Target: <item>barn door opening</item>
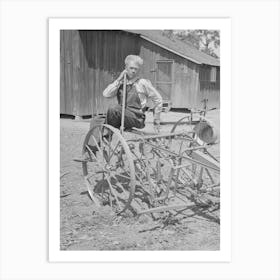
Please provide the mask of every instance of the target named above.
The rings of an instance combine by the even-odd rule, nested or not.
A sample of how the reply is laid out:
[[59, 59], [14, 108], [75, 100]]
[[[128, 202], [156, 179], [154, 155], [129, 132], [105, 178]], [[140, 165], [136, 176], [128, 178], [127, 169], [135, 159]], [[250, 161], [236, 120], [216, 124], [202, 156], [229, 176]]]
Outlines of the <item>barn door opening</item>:
[[156, 75], [155, 82], [157, 91], [158, 90], [162, 97], [165, 102], [169, 102], [171, 101], [171, 97], [173, 86], [173, 64], [174, 64], [173, 60], [157, 60], [156, 63]]

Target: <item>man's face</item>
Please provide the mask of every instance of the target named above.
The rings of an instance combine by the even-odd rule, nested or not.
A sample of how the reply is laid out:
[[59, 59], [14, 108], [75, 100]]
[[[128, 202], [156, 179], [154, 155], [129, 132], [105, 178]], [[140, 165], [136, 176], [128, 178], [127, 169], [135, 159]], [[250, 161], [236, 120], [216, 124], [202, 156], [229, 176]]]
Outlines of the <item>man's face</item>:
[[127, 74], [129, 79], [133, 79], [134, 78], [138, 75], [139, 71], [139, 67], [138, 64], [133, 61], [130, 61], [126, 66]]

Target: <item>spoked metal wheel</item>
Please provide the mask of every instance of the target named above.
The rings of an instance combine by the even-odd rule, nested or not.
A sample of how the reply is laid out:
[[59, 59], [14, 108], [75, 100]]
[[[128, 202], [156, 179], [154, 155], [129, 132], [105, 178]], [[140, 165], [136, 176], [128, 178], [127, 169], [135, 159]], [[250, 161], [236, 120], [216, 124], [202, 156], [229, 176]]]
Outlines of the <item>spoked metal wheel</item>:
[[185, 134], [190, 136], [200, 142], [200, 144], [211, 144], [216, 142], [217, 138], [217, 130], [212, 122], [203, 116], [200, 115], [195, 117], [190, 114], [182, 118], [176, 122], [171, 131], [171, 133], [180, 132], [184, 132]]
[[191, 120], [190, 115], [179, 120], [174, 126], [171, 131], [171, 133], [183, 132], [185, 139], [181, 140], [180, 137], [172, 139], [171, 148], [178, 153], [178, 164], [174, 171], [176, 178], [173, 182], [174, 188], [179, 195], [185, 196], [194, 201], [203, 205], [219, 205], [220, 185], [220, 165], [217, 157], [208, 151], [218, 151], [217, 146], [213, 144], [217, 139], [215, 127], [205, 117], [199, 116], [198, 122]]
[[165, 140], [163, 140], [169, 150], [179, 155], [182, 151], [191, 146], [196, 139], [195, 124], [199, 121], [197, 120], [194, 121], [192, 116], [189, 114], [182, 118], [177, 121], [172, 128], [170, 132], [171, 135], [174, 135], [169, 137]]
[[87, 158], [82, 162], [83, 168], [83, 174], [89, 195], [96, 205], [109, 205], [119, 213], [123, 212], [129, 207], [134, 196], [136, 180], [135, 179], [135, 174], [134, 165], [131, 153], [125, 140], [117, 129], [109, 125], [104, 124], [93, 127], [87, 134], [84, 141], [82, 153], [84, 158]]
[[191, 114], [187, 114], [187, 115], [177, 121], [174, 125], [171, 130], [171, 134], [172, 133], [180, 131], [183, 131], [190, 134], [193, 132], [194, 132], [194, 128], [195, 124], [200, 120], [194, 120]]

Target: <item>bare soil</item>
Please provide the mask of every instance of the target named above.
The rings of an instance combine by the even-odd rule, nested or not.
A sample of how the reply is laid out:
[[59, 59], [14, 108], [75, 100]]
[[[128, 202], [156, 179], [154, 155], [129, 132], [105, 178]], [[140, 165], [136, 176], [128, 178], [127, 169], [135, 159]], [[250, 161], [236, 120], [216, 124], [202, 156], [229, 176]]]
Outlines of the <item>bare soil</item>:
[[[63, 250], [219, 250], [220, 246], [220, 224], [199, 212], [187, 214], [179, 218], [173, 217], [168, 214], [155, 215], [154, 220], [150, 215], [133, 216], [129, 213], [125, 213], [121, 216], [116, 215], [111, 208], [107, 206], [96, 208], [88, 196], [82, 175], [81, 164], [72, 160], [75, 158], [80, 157], [83, 140], [89, 128], [89, 121], [78, 121], [66, 119], [61, 119], [60, 134], [60, 172], [61, 176], [60, 191], [60, 249]], [[165, 118], [169, 120], [175, 120], [180, 118], [183, 114], [175, 113], [165, 113]], [[212, 121], [219, 125], [219, 114], [216, 112], [211, 114]], [[163, 131], [170, 131], [172, 125], [164, 125]], [[219, 156], [219, 147], [214, 151], [217, 157]], [[146, 126], [150, 125], [148, 117]]]

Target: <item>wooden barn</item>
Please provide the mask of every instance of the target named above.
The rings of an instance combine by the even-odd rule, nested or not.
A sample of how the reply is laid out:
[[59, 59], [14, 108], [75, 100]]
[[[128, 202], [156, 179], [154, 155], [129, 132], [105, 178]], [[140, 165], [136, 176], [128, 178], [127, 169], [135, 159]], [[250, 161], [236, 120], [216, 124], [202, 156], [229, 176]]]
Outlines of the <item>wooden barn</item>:
[[162, 95], [165, 101], [171, 101], [171, 108], [202, 108], [204, 99], [208, 99], [208, 107], [219, 108], [220, 102], [220, 68], [219, 60], [199, 51], [192, 46], [176, 39], [167, 37], [161, 30], [61, 30], [60, 35], [60, 113], [68, 115], [81, 116], [100, 114], [106, 112], [109, 105], [117, 101], [104, 98], [102, 92], [108, 84], [115, 80], [124, 68], [124, 60], [127, 55], [134, 54], [141, 56], [144, 62], [141, 76], [150, 80]]

